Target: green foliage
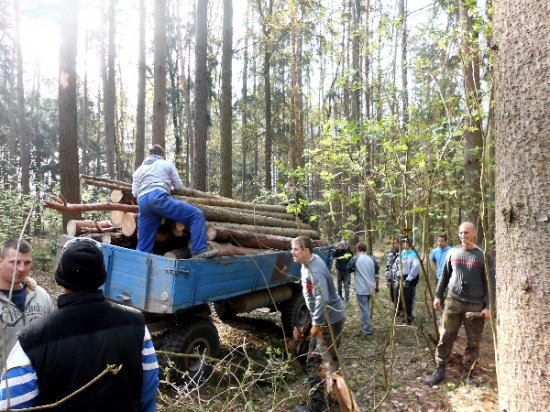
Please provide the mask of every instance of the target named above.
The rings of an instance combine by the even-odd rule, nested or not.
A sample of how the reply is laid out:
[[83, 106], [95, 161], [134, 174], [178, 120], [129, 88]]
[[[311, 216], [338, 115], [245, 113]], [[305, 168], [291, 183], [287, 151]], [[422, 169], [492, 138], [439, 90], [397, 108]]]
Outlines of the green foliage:
[[[28, 196], [24, 196], [9, 188], [5, 185], [0, 191], [0, 209], [2, 212], [0, 215], [0, 238], [4, 239], [13, 238], [17, 238], [23, 233], [25, 239], [30, 241], [30, 236], [33, 220], [37, 215], [37, 210], [38, 204], [36, 200]], [[28, 219], [29, 213], [31, 213], [29, 221]]]

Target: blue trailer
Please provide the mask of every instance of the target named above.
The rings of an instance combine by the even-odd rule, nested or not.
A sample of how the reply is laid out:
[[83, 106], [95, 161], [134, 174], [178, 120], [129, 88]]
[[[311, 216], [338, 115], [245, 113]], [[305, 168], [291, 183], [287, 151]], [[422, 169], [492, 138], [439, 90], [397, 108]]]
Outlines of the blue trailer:
[[[303, 326], [309, 321], [309, 314], [303, 298], [299, 282], [300, 265], [294, 262], [289, 251], [280, 251], [251, 255], [205, 259], [175, 259], [107, 244], [101, 244], [108, 276], [103, 288], [106, 297], [115, 302], [133, 307], [143, 312], [158, 349], [181, 353], [199, 353], [215, 357], [219, 347], [219, 336], [211, 317], [211, 304], [221, 320], [228, 320], [240, 313], [245, 313], [261, 307], [267, 307], [281, 312], [282, 325], [286, 336], [292, 336], [293, 326]], [[192, 374], [199, 372], [201, 363], [191, 358], [184, 358], [178, 362], [178, 367]], [[329, 246], [315, 249], [315, 253], [322, 257], [329, 268], [331, 267], [333, 247]], [[58, 250], [70, 238], [62, 235], [58, 242]]]

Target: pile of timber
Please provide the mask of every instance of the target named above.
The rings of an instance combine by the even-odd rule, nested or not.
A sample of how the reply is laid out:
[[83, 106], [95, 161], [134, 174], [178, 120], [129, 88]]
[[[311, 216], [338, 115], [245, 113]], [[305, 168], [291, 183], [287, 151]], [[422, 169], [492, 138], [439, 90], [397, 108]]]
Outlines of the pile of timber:
[[[218, 249], [221, 256], [230, 256], [270, 252], [274, 250], [289, 250], [292, 238], [302, 235], [312, 238], [315, 246], [328, 245], [327, 241], [319, 240], [319, 233], [308, 224], [301, 222], [293, 213], [288, 213], [285, 206], [261, 204], [239, 201], [192, 189], [185, 189], [171, 192], [175, 198], [199, 208], [205, 214], [209, 249]], [[61, 198], [54, 198], [44, 202], [44, 206], [61, 212], [106, 211], [109, 215], [109, 219], [99, 221], [87, 220], [71, 220], [66, 226], [67, 234], [74, 236], [89, 236], [101, 242], [113, 244], [129, 248], [135, 248], [137, 241], [137, 224], [138, 208], [136, 199], [132, 195], [130, 183], [107, 178], [81, 175], [81, 183], [111, 190], [110, 202], [81, 204], [69, 204]], [[156, 235], [154, 253], [176, 258], [189, 258], [188, 242], [190, 233], [183, 223], [164, 219]]]

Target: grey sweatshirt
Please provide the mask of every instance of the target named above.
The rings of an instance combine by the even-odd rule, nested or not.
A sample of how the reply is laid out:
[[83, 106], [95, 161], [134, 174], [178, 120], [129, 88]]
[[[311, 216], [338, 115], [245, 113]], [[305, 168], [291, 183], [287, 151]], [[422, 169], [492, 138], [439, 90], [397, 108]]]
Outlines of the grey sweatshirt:
[[307, 265], [302, 265], [301, 272], [301, 279], [303, 295], [312, 318], [312, 324], [316, 326], [327, 326], [327, 319], [325, 315], [325, 309], [328, 316], [328, 320], [331, 325], [344, 319], [345, 315], [343, 302], [337, 293], [332, 280], [331, 274], [323, 260], [318, 255], [314, 255]]
[[136, 198], [154, 190], [161, 190], [169, 194], [172, 186], [176, 190], [184, 188], [183, 183], [174, 165], [170, 162], [157, 155], [148, 155], [145, 159], [140, 167], [135, 171], [133, 175], [132, 193]]
[[[448, 296], [461, 301], [471, 303], [483, 303], [485, 309], [489, 307], [489, 290], [485, 268], [483, 255], [483, 251], [479, 248], [473, 249], [465, 249], [459, 246], [451, 249], [447, 254], [443, 269], [442, 275], [438, 283], [436, 290], [436, 296], [441, 299], [448, 286]], [[488, 253], [489, 280], [491, 285], [492, 296], [494, 297], [495, 289], [495, 267], [493, 257]]]
[[379, 265], [375, 258], [365, 253], [360, 253], [351, 259], [347, 266], [348, 273], [355, 272], [354, 285], [356, 294], [361, 295], [370, 295], [375, 291], [376, 285], [376, 281], [379, 277]]

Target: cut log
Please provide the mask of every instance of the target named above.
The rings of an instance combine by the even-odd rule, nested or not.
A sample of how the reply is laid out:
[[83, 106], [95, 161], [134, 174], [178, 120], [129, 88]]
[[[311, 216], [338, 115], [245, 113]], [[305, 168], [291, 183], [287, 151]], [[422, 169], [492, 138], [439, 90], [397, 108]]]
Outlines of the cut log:
[[110, 211], [110, 220], [114, 226], [119, 228], [123, 225], [122, 224], [124, 218], [125, 212], [117, 210], [114, 210]]
[[217, 221], [207, 221], [207, 225], [220, 227], [250, 232], [254, 234], [265, 234], [283, 236], [293, 238], [303, 235], [311, 238], [312, 239], [319, 239], [319, 235], [317, 231], [311, 230], [287, 228], [283, 227], [256, 226], [252, 224], [241, 224]]
[[98, 211], [105, 211], [118, 210], [120, 211], [138, 213], [138, 205], [128, 205], [108, 202], [100, 203], [78, 204], [65, 203], [50, 201], [44, 201], [44, 207], [53, 209], [62, 212], [75, 212]]
[[326, 389], [328, 393], [337, 400], [341, 412], [364, 412], [364, 410], [358, 403], [352, 390], [350, 389], [345, 380], [340, 374], [336, 372], [337, 368], [330, 350], [328, 350], [329, 342], [325, 342], [323, 334], [319, 331], [315, 336], [318, 343], [318, 348], [324, 348], [324, 350], [320, 350], [322, 361], [319, 372], [320, 376], [327, 381]]
[[171, 194], [173, 195], [188, 196], [196, 198], [200, 198], [221, 199], [227, 199], [216, 195], [198, 190], [189, 188], [184, 188], [182, 189], [176, 190], [172, 190]]
[[117, 234], [105, 233], [90, 233], [86, 235], [83, 237], [88, 237], [93, 239], [101, 243], [107, 244], [111, 244], [113, 240], [114, 235], [116, 235]]
[[164, 254], [165, 257], [176, 259], [187, 259], [191, 257], [190, 250], [187, 248], [179, 248], [181, 249], [177, 249], [169, 251], [165, 253]]
[[215, 206], [197, 205], [198, 208], [202, 210], [206, 219], [212, 221], [221, 221], [233, 223], [257, 225], [258, 226], [265, 226], [281, 228], [286, 228], [311, 230], [311, 226], [300, 222], [290, 221], [251, 214], [229, 211], [225, 208]]
[[334, 373], [331, 377], [331, 384], [328, 391], [337, 401], [341, 412], [364, 412], [365, 409], [358, 403], [354, 394], [349, 387], [346, 382], [344, 378], [338, 373]]
[[184, 236], [186, 228], [186, 225], [180, 222], [172, 222], [172, 234], [177, 237], [181, 237]]
[[301, 222], [295, 215], [288, 213], [283, 213], [268, 211], [257, 210], [236, 208], [232, 207], [227, 207], [223, 206], [224, 210], [231, 212], [240, 213], [244, 213], [256, 216], [267, 217], [295, 222]]
[[[219, 226], [207, 225], [207, 236], [208, 240], [214, 240], [220, 242], [229, 242], [238, 246], [257, 248], [284, 250], [289, 250], [291, 246], [292, 237], [264, 234], [266, 233], [255, 233], [243, 230], [238, 230]], [[313, 246], [316, 247], [329, 245], [327, 240], [313, 240]]]
[[272, 251], [270, 250], [252, 248], [248, 248], [236, 246], [230, 243], [221, 243], [210, 241], [208, 241], [209, 249], [214, 249], [219, 251], [219, 256], [231, 256], [248, 255], [269, 253]]
[[137, 214], [133, 213], [124, 213], [123, 220], [122, 218], [121, 230], [124, 236], [131, 236], [135, 234], [136, 233], [137, 225]]
[[130, 204], [137, 204], [135, 197], [132, 195], [130, 191], [126, 191], [118, 189], [116, 189], [111, 191], [111, 195], [110, 196], [111, 202], [115, 203]]
[[82, 184], [86, 184], [98, 187], [102, 187], [114, 190], [122, 190], [131, 191], [132, 186], [131, 183], [124, 182], [113, 179], [97, 177], [81, 174], [80, 177], [80, 181]]
[[217, 197], [211, 198], [197, 198], [178, 195], [176, 197], [177, 199], [193, 204], [199, 204], [211, 206], [229, 207], [233, 208], [244, 209], [255, 211], [259, 214], [263, 212], [284, 213], [288, 214], [285, 206], [275, 205], [258, 204], [247, 202], [243, 202], [231, 199]]
[[79, 236], [84, 233], [100, 233], [106, 230], [115, 229], [110, 220], [103, 221], [85, 220], [71, 220], [67, 223], [66, 230], [68, 235], [75, 236]]

